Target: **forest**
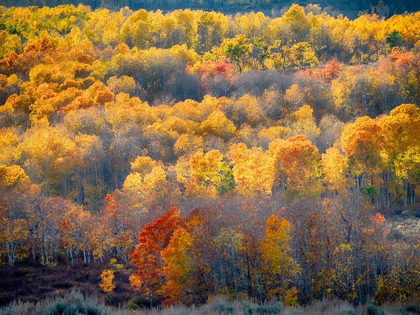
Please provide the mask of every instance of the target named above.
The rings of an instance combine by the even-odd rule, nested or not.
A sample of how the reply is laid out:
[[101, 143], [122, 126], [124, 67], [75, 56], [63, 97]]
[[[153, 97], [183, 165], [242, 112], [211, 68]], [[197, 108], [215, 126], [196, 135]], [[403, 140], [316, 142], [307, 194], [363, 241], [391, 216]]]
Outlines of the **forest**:
[[[332, 16], [318, 5], [291, 5], [279, 18], [253, 12], [229, 15], [218, 12], [186, 9], [170, 11], [92, 9], [85, 5], [62, 5], [54, 7], [0, 7], [0, 263], [5, 277], [26, 266], [40, 266], [45, 273], [58, 268], [94, 268], [98, 274], [93, 282], [112, 305], [112, 295], [122, 291], [128, 298], [139, 297], [146, 306], [201, 305], [217, 295], [234, 300], [252, 299], [257, 302], [277, 301], [287, 306], [309, 305], [319, 300], [338, 299], [354, 304], [401, 302], [420, 298], [420, 229], [410, 235], [387, 224], [390, 217], [409, 211], [418, 222], [420, 217], [420, 12], [380, 17], [384, 8], [381, 2], [369, 13], [352, 20], [342, 15]], [[8, 302], [7, 293], [13, 286], [5, 280], [0, 286], [0, 303]], [[30, 295], [24, 290], [16, 295]]]
[[[304, 6], [314, 2], [303, 0], [201, 0], [100, 0], [0, 0], [0, 5], [8, 7], [17, 6], [21, 7], [32, 6], [36, 6], [41, 7], [45, 6], [54, 7], [59, 5], [72, 4], [76, 6], [81, 3], [94, 9], [103, 8], [114, 10], [118, 10], [122, 7], [127, 6], [134, 10], [144, 9], [149, 10], [163, 10], [167, 12], [185, 8], [211, 11], [213, 10], [225, 13], [234, 14], [238, 12], [243, 12], [260, 11], [269, 13], [273, 17], [279, 17], [285, 12], [290, 5], [297, 4]], [[349, 16], [356, 17], [360, 11], [372, 14], [376, 12], [379, 15], [388, 17], [394, 14], [401, 14], [405, 12], [412, 12], [420, 10], [420, 4], [417, 0], [358, 0], [354, 1], [338, 0], [317, 0], [315, 3], [319, 5], [332, 14], [337, 14], [344, 13]], [[379, 11], [375, 10], [378, 2], [381, 3]]]

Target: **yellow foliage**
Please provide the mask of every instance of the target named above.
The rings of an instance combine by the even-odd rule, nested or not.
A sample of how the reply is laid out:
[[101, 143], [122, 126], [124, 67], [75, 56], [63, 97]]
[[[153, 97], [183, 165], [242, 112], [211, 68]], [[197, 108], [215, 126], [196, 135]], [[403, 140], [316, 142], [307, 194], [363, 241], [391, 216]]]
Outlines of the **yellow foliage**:
[[19, 143], [19, 139], [17, 135], [11, 130], [7, 128], [2, 128], [4, 129], [0, 129], [0, 164], [9, 165], [12, 163], [13, 159], [13, 152], [18, 143]]
[[291, 133], [291, 129], [287, 127], [281, 126], [273, 126], [275, 127], [271, 127], [264, 129], [262, 129], [258, 134], [258, 138], [262, 139], [266, 139], [269, 143], [275, 139], [280, 138], [284, 138], [288, 137]]
[[[292, 227], [291, 223], [285, 219], [281, 218], [276, 215], [272, 215], [267, 220], [265, 232], [265, 236], [262, 242], [261, 247], [264, 257], [268, 264], [270, 272], [274, 274], [281, 275], [285, 280], [289, 277], [291, 277], [298, 273], [300, 269], [299, 265], [292, 259], [292, 250], [290, 246]], [[281, 285], [285, 285], [287, 283], [281, 283]]]
[[9, 167], [2, 165], [0, 165], [0, 187], [3, 189], [11, 189], [21, 185], [26, 184], [30, 182], [29, 178], [25, 173], [25, 172], [20, 166], [16, 165], [11, 166]]
[[101, 281], [99, 284], [103, 292], [108, 293], [112, 292], [115, 288], [116, 287], [114, 283], [113, 285], [114, 273], [114, 271], [107, 269], [102, 272], [101, 277], [102, 280]]
[[196, 151], [200, 149], [203, 149], [203, 139], [201, 136], [197, 136], [189, 134], [182, 134], [175, 143], [174, 146], [174, 150], [176, 154], [188, 154]]
[[206, 153], [205, 153], [200, 149], [189, 157], [189, 162], [185, 159], [179, 159], [176, 168], [178, 182], [185, 184], [186, 190], [186, 194], [190, 196], [197, 196], [211, 198], [217, 197], [217, 185], [220, 180], [223, 163], [223, 155], [217, 150], [212, 150]]
[[305, 136], [300, 135], [286, 140], [278, 139], [273, 140], [269, 145], [269, 149], [266, 153], [272, 158], [272, 162], [274, 169], [274, 178], [277, 185], [290, 196], [303, 195], [319, 195], [322, 188], [317, 178], [321, 175], [320, 164], [320, 156], [318, 150]]
[[131, 171], [139, 173], [139, 175], [143, 177], [147, 174], [151, 172], [151, 170], [158, 164], [154, 160], [147, 156], [138, 156], [135, 160], [135, 161], [131, 163]]
[[[154, 202], [164, 200], [168, 192], [167, 183], [168, 183], [165, 170], [159, 165], [158, 165], [151, 168], [149, 172], [145, 174], [143, 179], [139, 172], [131, 172], [126, 178], [123, 185], [123, 191], [127, 196], [129, 204], [135, 207], [146, 207]], [[157, 163], [152, 160], [142, 159], [144, 157], [138, 157], [137, 160], [136, 167], [140, 167], [146, 165], [150, 168], [152, 164]], [[151, 161], [155, 163], [147, 163]], [[141, 164], [141, 162], [145, 162], [145, 164]]]
[[261, 148], [256, 148], [248, 149], [245, 144], [241, 143], [230, 146], [228, 154], [234, 165], [232, 169], [236, 185], [240, 193], [244, 195], [257, 195], [255, 194], [271, 195], [275, 177], [274, 166], [272, 161], [272, 157], [268, 154], [263, 152]]
[[293, 84], [290, 88], [286, 90], [285, 100], [289, 102], [295, 107], [297, 107], [303, 105], [305, 95], [299, 90], [299, 86], [297, 84]]
[[129, 279], [131, 286], [134, 289], [132, 290], [140, 291], [140, 290], [142, 286], [142, 282], [139, 276], [133, 274], [133, 275], [130, 276]]
[[347, 161], [344, 155], [342, 155], [338, 148], [334, 147], [327, 149], [325, 154], [322, 154], [322, 162], [323, 168], [325, 175], [324, 179], [328, 186], [328, 190], [338, 193], [345, 196], [352, 184], [352, 180], [349, 178], [348, 173]]
[[286, 291], [285, 298], [285, 302], [284, 300], [285, 305], [292, 306], [296, 307], [299, 306], [298, 299], [298, 294], [299, 292], [297, 288], [295, 287], [293, 287]]
[[382, 145], [384, 141], [378, 122], [366, 116], [357, 119], [353, 124], [349, 124], [344, 127], [341, 137], [341, 148], [349, 159], [349, 163], [354, 174], [359, 175], [364, 171], [368, 172], [370, 174], [379, 172], [381, 160], [380, 154]]
[[200, 125], [200, 129], [199, 129], [202, 134], [211, 134], [222, 138], [225, 140], [227, 140], [233, 136], [236, 130], [236, 128], [232, 121], [229, 120], [222, 111], [216, 110], [211, 113]]
[[292, 126], [292, 128], [294, 135], [305, 135], [310, 141], [314, 142], [319, 135], [321, 131], [316, 124], [315, 119], [313, 116], [313, 109], [309, 105], [305, 105], [295, 111], [294, 116], [295, 120]]
[[192, 240], [190, 235], [184, 228], [179, 228], [175, 230], [167, 247], [161, 254], [162, 259], [165, 265], [163, 269], [167, 281], [163, 288], [162, 293], [163, 296], [169, 298], [163, 304], [172, 304], [178, 301], [183, 295], [188, 288], [188, 277], [192, 270], [192, 261], [188, 254], [188, 250], [192, 244]]

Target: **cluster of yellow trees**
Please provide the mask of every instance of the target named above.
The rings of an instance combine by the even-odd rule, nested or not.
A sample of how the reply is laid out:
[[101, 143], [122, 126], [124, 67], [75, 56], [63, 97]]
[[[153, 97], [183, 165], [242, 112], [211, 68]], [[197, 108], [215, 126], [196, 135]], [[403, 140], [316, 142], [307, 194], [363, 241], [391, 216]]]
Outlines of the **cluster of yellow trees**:
[[[376, 61], [393, 47], [402, 46], [411, 49], [418, 43], [419, 29], [419, 12], [393, 16], [388, 19], [381, 18], [377, 15], [364, 14], [354, 20], [341, 16], [334, 18], [324, 12], [317, 6], [309, 5], [305, 8], [298, 5], [292, 5], [285, 14], [277, 18], [271, 18], [261, 13], [249, 13], [232, 16], [214, 12], [183, 10], [178, 10], [166, 13], [141, 10], [133, 11], [126, 7], [116, 11], [102, 9], [91, 12], [88, 8], [81, 5], [77, 7], [67, 5], [51, 8], [45, 7], [7, 8], [1, 7], [0, 32], [1, 47], [0, 56], [4, 56], [11, 50], [22, 52], [24, 48], [43, 32], [47, 32], [55, 38], [56, 45], [60, 38], [64, 38], [69, 46], [92, 45], [102, 49], [124, 43], [131, 48], [136, 47], [140, 50], [154, 47], [168, 49], [176, 45], [185, 45], [200, 54], [204, 53], [217, 54], [212, 47], [220, 47], [225, 40], [229, 41], [237, 35], [245, 35], [237, 44], [246, 46], [252, 42], [253, 49], [237, 49], [233, 54], [245, 55], [253, 51], [254, 57], [267, 58], [266, 66], [272, 67], [276, 66], [276, 59], [284, 59], [284, 55], [315, 51], [318, 58], [311, 58], [313, 63], [317, 59], [323, 61], [335, 56], [342, 61], [354, 63]], [[290, 50], [297, 43], [306, 43], [300, 47]], [[289, 63], [294, 63], [295, 55]]]
[[[244, 295], [264, 299], [274, 297], [293, 305], [325, 297], [340, 297], [354, 302], [400, 300], [419, 293], [419, 239], [405, 239], [387, 229], [381, 210], [418, 203], [420, 179], [420, 87], [420, 13], [381, 19], [366, 14], [353, 21], [293, 6], [281, 18], [271, 19], [258, 12], [231, 17], [219, 13], [187, 10], [171, 12], [89, 10], [82, 6], [62, 6], [55, 8], [0, 8], [0, 260], [11, 265], [23, 260], [32, 260], [48, 265], [62, 259], [74, 264], [114, 258], [139, 266], [139, 272], [131, 277], [132, 287], [147, 295], [151, 302], [188, 303], [203, 302], [210, 295], [222, 293], [238, 297]], [[111, 290], [112, 276], [105, 273], [104, 290]]]

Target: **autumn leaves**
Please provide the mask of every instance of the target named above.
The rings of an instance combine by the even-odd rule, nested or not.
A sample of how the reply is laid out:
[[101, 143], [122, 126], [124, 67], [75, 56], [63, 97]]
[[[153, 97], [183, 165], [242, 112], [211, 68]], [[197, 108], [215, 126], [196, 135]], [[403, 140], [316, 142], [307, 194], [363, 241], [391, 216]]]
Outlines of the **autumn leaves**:
[[[398, 15], [386, 20], [364, 15], [353, 21], [343, 17], [334, 18], [318, 10], [293, 5], [281, 18], [270, 18], [261, 13], [238, 14], [234, 17], [212, 12], [181, 10], [169, 13], [123, 10], [116, 12], [75, 7], [0, 9], [0, 201], [0, 256], [11, 265], [28, 258], [50, 266], [63, 259], [72, 264], [115, 259], [138, 266], [138, 272], [130, 278], [132, 287], [146, 295], [151, 302], [168, 304], [203, 302], [212, 294], [280, 299], [291, 305], [327, 297], [340, 297], [359, 303], [376, 294], [378, 300], [386, 300], [386, 285], [394, 286], [393, 300], [413, 293], [416, 284], [405, 283], [403, 273], [414, 274], [418, 261], [416, 242], [387, 240], [383, 217], [373, 215], [381, 209], [416, 203], [420, 192], [420, 111], [414, 103], [419, 100], [419, 14]], [[114, 289], [111, 269], [102, 273], [102, 288], [105, 293]], [[405, 266], [398, 261], [397, 255], [411, 257]]]
[[[254, 243], [255, 246], [261, 246], [261, 248], [247, 248], [246, 242], [253, 240], [253, 236], [247, 235], [252, 238], [247, 241], [245, 235], [231, 228], [220, 230], [220, 234], [217, 239], [203, 239], [201, 229], [205, 229], [207, 224], [212, 224], [211, 219], [206, 210], [197, 209], [187, 217], [181, 217], [178, 208], [174, 208], [145, 226], [139, 236], [139, 242], [133, 254], [132, 262], [139, 270], [129, 278], [132, 288], [147, 296], [151, 305], [163, 299], [163, 305], [167, 306], [182, 303], [189, 304], [194, 303], [199, 295], [206, 295], [208, 290], [212, 290], [211, 286], [215, 285], [218, 292], [217, 280], [205, 280], [213, 271], [213, 277], [218, 278], [216, 269], [225, 267], [219, 252], [222, 248], [221, 243], [225, 244], [231, 257], [228, 268], [235, 278], [231, 281], [237, 295], [244, 280], [238, 275], [244, 273], [238, 265], [234, 255], [252, 255], [252, 252], [261, 250], [261, 254], [266, 261], [264, 269], [256, 272], [262, 272], [277, 276], [267, 283], [270, 285], [279, 286], [283, 289], [289, 286], [290, 280], [299, 270], [299, 266], [292, 258], [290, 245], [291, 241], [291, 224], [286, 220], [275, 215], [271, 216], [267, 219], [265, 238], [259, 243]], [[297, 290], [294, 286], [288, 293], [287, 303], [297, 303]], [[209, 244], [212, 252], [216, 250], [215, 256], [211, 257], [205, 251]], [[278, 284], [277, 274], [283, 280]], [[214, 242], [213, 246], [207, 242]], [[208, 244], [202, 247], [203, 242]]]

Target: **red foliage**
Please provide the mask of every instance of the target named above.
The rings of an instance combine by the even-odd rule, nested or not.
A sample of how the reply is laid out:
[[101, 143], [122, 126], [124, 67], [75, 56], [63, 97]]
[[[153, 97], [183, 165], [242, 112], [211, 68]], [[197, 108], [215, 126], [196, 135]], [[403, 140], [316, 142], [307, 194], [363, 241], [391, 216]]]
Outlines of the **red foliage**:
[[324, 75], [325, 81], [329, 82], [337, 78], [342, 70], [342, 65], [335, 59], [333, 59], [326, 64], [324, 71]]
[[139, 233], [139, 244], [137, 245], [133, 254], [133, 258], [131, 262], [138, 267], [137, 276], [146, 287], [149, 294], [153, 295], [161, 286], [164, 280], [163, 267], [161, 260], [161, 253], [168, 245], [174, 231], [178, 226], [180, 213], [177, 207], [175, 207], [162, 216], [153, 220], [152, 222], [144, 226], [143, 230]]
[[204, 78], [210, 77], [214, 77], [219, 75], [224, 77], [229, 78], [233, 75], [234, 67], [234, 65], [230, 63], [230, 59], [229, 58], [225, 58], [217, 61], [209, 60], [201, 64], [195, 72], [200, 74]]
[[376, 221], [381, 223], [385, 221], [385, 218], [382, 214], [378, 213], [375, 215], [375, 219]]
[[395, 63], [396, 63], [396, 66], [400, 68], [410, 67], [414, 58], [414, 54], [411, 52], [407, 52], [409, 53], [400, 53]]

